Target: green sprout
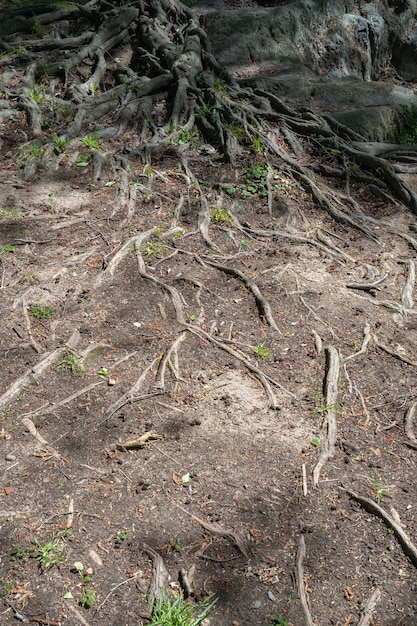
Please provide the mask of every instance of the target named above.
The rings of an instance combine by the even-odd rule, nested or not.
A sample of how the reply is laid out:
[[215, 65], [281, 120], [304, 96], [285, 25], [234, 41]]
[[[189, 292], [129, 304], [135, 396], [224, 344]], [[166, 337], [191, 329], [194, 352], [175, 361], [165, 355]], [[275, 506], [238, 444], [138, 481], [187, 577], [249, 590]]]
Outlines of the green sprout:
[[383, 497], [390, 497], [389, 487], [381, 483], [379, 479], [374, 475], [369, 480], [371, 486], [375, 493], [376, 499], [378, 505], [380, 504]]
[[158, 242], [154, 240], [150, 240], [150, 241], [144, 244], [141, 249], [141, 253], [145, 256], [149, 258], [155, 255], [160, 255], [163, 251], [163, 246]]
[[98, 137], [94, 136], [92, 133], [81, 138], [81, 141], [87, 148], [99, 150], [101, 149], [101, 143]]
[[84, 371], [81, 364], [82, 357], [76, 353], [73, 349], [67, 347], [65, 350], [65, 356], [63, 360], [58, 363], [59, 368], [62, 372], [67, 369], [70, 369], [72, 373], [76, 373]]
[[211, 594], [207, 599], [195, 605], [190, 602], [185, 602], [179, 597], [174, 601], [170, 599], [156, 604], [153, 608], [149, 626], [199, 626], [212, 609], [217, 602], [217, 598], [212, 600], [213, 596]]
[[60, 137], [55, 133], [52, 133], [52, 139], [54, 147], [54, 150], [56, 154], [60, 154], [65, 151], [65, 150], [68, 146], [70, 144], [70, 140], [68, 139], [64, 139]]
[[80, 605], [84, 608], [88, 609], [94, 606], [96, 599], [96, 591], [92, 589], [88, 588], [84, 588], [83, 594], [80, 600]]
[[30, 314], [34, 317], [38, 319], [47, 319], [51, 317], [54, 313], [55, 311], [56, 310], [51, 307], [47, 306], [36, 305], [34, 305], [30, 307], [29, 306], [28, 310]]
[[41, 567], [45, 570], [59, 563], [65, 562], [65, 559], [63, 555], [63, 539], [73, 534], [71, 530], [68, 530], [60, 532], [49, 541], [42, 543], [35, 536], [33, 541], [35, 546], [29, 556], [39, 561]]
[[115, 536], [116, 541], [123, 541], [127, 539], [128, 537], [129, 532], [128, 529], [125, 529], [119, 533]]
[[227, 208], [221, 206], [217, 206], [212, 208], [210, 214], [212, 220], [218, 223], [230, 223], [232, 224], [234, 220], [233, 217]]
[[272, 351], [268, 348], [266, 346], [266, 341], [259, 343], [257, 346], [252, 348], [256, 355], [262, 358], [270, 357], [272, 355]]

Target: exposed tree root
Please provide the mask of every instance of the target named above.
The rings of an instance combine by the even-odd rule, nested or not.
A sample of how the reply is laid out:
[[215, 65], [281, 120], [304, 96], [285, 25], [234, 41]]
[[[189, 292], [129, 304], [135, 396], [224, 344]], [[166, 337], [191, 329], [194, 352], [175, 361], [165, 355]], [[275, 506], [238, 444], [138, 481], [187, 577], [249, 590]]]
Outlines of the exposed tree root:
[[238, 534], [226, 529], [224, 529], [217, 524], [214, 524], [206, 522], [191, 512], [176, 503], [173, 503], [175, 507], [179, 509], [183, 512], [190, 516], [194, 519], [204, 528], [212, 534], [226, 538], [233, 546], [237, 548], [246, 559], [249, 559], [249, 555], [244, 543], [242, 539]]
[[188, 324], [187, 327], [192, 333], [206, 340], [225, 351], [243, 363], [260, 381], [264, 387], [272, 409], [277, 410], [281, 408], [272, 390], [270, 383], [277, 387], [287, 395], [295, 399], [296, 397], [293, 393], [286, 389], [276, 381], [268, 376], [257, 367], [253, 365], [250, 361], [236, 351], [231, 348], [220, 340], [216, 339], [204, 331], [200, 328]]
[[377, 336], [374, 333], [372, 336], [373, 343], [379, 348], [388, 354], [401, 361], [410, 365], [416, 366], [417, 362], [413, 361], [404, 355], [399, 352], [393, 350], [384, 344], [380, 342]]
[[409, 310], [413, 309], [414, 303], [413, 296], [413, 292], [415, 280], [415, 264], [413, 260], [409, 260], [407, 264], [407, 278], [403, 289], [401, 301], [402, 305], [406, 310], [409, 309]]
[[170, 368], [176, 380], [185, 380], [180, 377], [178, 361], [178, 349], [181, 343], [187, 338], [187, 331], [182, 331], [172, 344], [167, 349], [162, 357], [158, 366], [158, 370], [156, 375], [155, 386], [158, 389], [165, 390], [165, 381], [166, 367]]
[[373, 622], [373, 615], [375, 612], [375, 608], [379, 601], [381, 597], [381, 590], [377, 587], [373, 592], [368, 600], [364, 604], [363, 609], [364, 613], [361, 618], [357, 626], [367, 626]]
[[309, 609], [307, 597], [305, 589], [304, 572], [304, 564], [303, 564], [306, 554], [306, 549], [304, 536], [302, 533], [298, 540], [298, 544], [296, 566], [296, 576], [298, 593], [302, 607], [305, 623], [306, 626], [315, 626]]
[[[156, 357], [152, 362], [141, 374], [138, 379], [128, 392], [127, 392], [108, 408], [104, 421], [106, 421], [126, 404], [132, 402], [142, 399], [142, 396], [137, 396], [138, 391], [140, 390], [145, 381], [147, 374], [152, 370], [156, 363], [158, 359]], [[160, 394], [150, 394], [151, 396]], [[148, 393], [145, 397], [149, 397]]]
[[408, 440], [407, 444], [411, 449], [417, 450], [417, 439], [414, 433], [414, 423], [417, 407], [417, 402], [413, 402], [409, 407], [405, 415], [405, 432]]
[[408, 556], [415, 567], [417, 567], [417, 549], [399, 523], [392, 518], [383, 508], [373, 501], [368, 498], [359, 495], [348, 489], [342, 488], [348, 495], [359, 503], [366, 511], [379, 517], [385, 522], [387, 526], [393, 530], [396, 537], [403, 549], [404, 553]]
[[339, 367], [339, 355], [337, 349], [333, 347], [325, 348], [326, 360], [326, 373], [323, 387], [324, 405], [323, 410], [324, 414], [319, 457], [313, 470], [313, 484], [316, 488], [319, 481], [321, 469], [329, 458], [333, 457], [337, 434], [337, 407], [338, 389]]
[[370, 324], [366, 322], [363, 332], [364, 336], [361, 347], [357, 352], [350, 355], [344, 358], [343, 361], [345, 363], [357, 357], [366, 353], [368, 344], [372, 341], [371, 330]]
[[[10, 402], [27, 387], [38, 383], [39, 380], [48, 368], [59, 360], [65, 348], [64, 346], [44, 355], [42, 360], [32, 367], [30, 368], [18, 379], [0, 396], [0, 411], [3, 411], [9, 402]], [[79, 339], [79, 335], [78, 331], [74, 331], [66, 345], [71, 348], [75, 348]]]
[[271, 307], [269, 303], [262, 294], [259, 288], [255, 282], [238, 269], [229, 267], [207, 260], [206, 261], [207, 264], [220, 270], [227, 274], [235, 277], [242, 281], [247, 288], [251, 291], [254, 296], [260, 316], [262, 321], [266, 321], [272, 328], [281, 334], [281, 333], [273, 317]]
[[152, 548], [146, 544], [143, 544], [142, 549], [150, 558], [152, 562], [152, 576], [150, 586], [148, 592], [148, 599], [151, 607], [160, 605], [169, 598], [169, 590], [168, 585], [169, 577], [168, 572], [160, 555]]

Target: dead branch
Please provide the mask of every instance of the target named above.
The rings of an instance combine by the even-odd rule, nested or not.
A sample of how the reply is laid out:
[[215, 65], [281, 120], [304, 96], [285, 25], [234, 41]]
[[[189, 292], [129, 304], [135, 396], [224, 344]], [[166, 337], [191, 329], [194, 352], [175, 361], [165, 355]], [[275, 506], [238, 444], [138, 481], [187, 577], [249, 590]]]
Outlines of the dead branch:
[[[4, 410], [8, 403], [23, 391], [25, 388], [38, 383], [38, 381], [47, 369], [61, 358], [61, 357], [65, 348], [64, 346], [44, 355], [41, 361], [29, 369], [6, 390], [0, 397], [0, 411]], [[66, 345], [72, 348], [76, 346], [80, 335], [76, 329], [72, 334]]]
[[334, 453], [334, 447], [336, 443], [337, 433], [337, 405], [338, 389], [339, 367], [339, 355], [337, 349], [333, 347], [330, 347], [325, 349], [326, 359], [326, 371], [324, 383], [324, 415], [319, 458], [313, 470], [313, 486], [317, 487], [319, 480], [321, 469], [328, 459], [332, 457]]
[[303, 562], [306, 555], [306, 549], [304, 536], [302, 533], [298, 540], [298, 544], [296, 564], [296, 573], [298, 594], [300, 599], [304, 615], [306, 626], [314, 626], [314, 623], [312, 619], [308, 604], [307, 595], [306, 596], [304, 577], [304, 567]]
[[366, 511], [379, 517], [385, 522], [387, 526], [393, 530], [395, 535], [403, 549], [404, 553], [408, 556], [415, 567], [417, 567], [417, 548], [411, 541], [408, 536], [402, 528], [383, 508], [373, 501], [366, 497], [358, 495], [351, 490], [341, 487], [348, 495], [359, 503]]

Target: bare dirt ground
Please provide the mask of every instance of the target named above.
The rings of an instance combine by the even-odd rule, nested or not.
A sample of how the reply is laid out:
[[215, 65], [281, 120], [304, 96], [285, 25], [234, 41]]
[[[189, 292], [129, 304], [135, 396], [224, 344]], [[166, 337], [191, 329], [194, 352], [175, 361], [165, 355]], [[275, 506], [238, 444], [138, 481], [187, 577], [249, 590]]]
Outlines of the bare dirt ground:
[[[376, 201], [359, 182], [351, 187], [379, 241], [371, 241], [321, 213], [294, 183], [275, 174], [280, 190], [271, 216], [265, 198], [258, 193], [246, 196], [249, 170], [258, 159], [226, 167], [213, 153], [204, 157], [198, 149], [185, 151], [212, 207], [209, 249], [197, 226], [200, 207], [197, 194], [178, 162], [167, 157], [131, 172], [130, 219], [113, 212], [117, 202], [113, 173], [91, 185], [91, 167], [68, 168], [63, 160], [56, 170], [25, 181], [11, 142], [17, 127], [10, 124], [4, 144], [0, 186], [1, 304], [1, 531], [2, 625], [28, 620], [43, 624], [146, 625], [149, 613], [145, 595], [153, 568], [144, 543], [161, 554], [175, 590], [181, 568], [188, 572], [196, 600], [213, 593], [219, 599], [206, 624], [268, 626], [278, 614], [290, 625], [307, 624], [306, 609], [320, 626], [359, 624], [412, 626], [417, 612], [414, 556], [395, 529], [343, 489], [380, 504], [412, 542], [415, 535], [415, 453], [404, 430], [404, 416], [415, 400], [416, 313], [413, 302], [416, 219], [399, 205]], [[57, 537], [63, 561], [42, 568], [43, 547]], [[326, 382], [332, 367], [337, 399], [326, 407]], [[314, 488], [312, 473], [328, 441], [328, 454]], [[92, 608], [79, 605], [87, 590], [96, 592]], [[73, 563], [93, 569], [86, 585]], [[338, 354], [339, 374], [326, 360], [326, 356]]]

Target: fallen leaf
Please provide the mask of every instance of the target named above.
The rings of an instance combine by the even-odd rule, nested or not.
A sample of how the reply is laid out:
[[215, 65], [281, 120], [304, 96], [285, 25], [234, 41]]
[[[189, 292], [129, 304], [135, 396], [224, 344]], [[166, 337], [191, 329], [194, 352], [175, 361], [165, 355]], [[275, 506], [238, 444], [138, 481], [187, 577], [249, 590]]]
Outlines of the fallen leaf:
[[7, 487], [4, 487], [4, 491], [6, 495], [8, 495], [14, 492], [15, 490], [15, 488], [11, 486]]

